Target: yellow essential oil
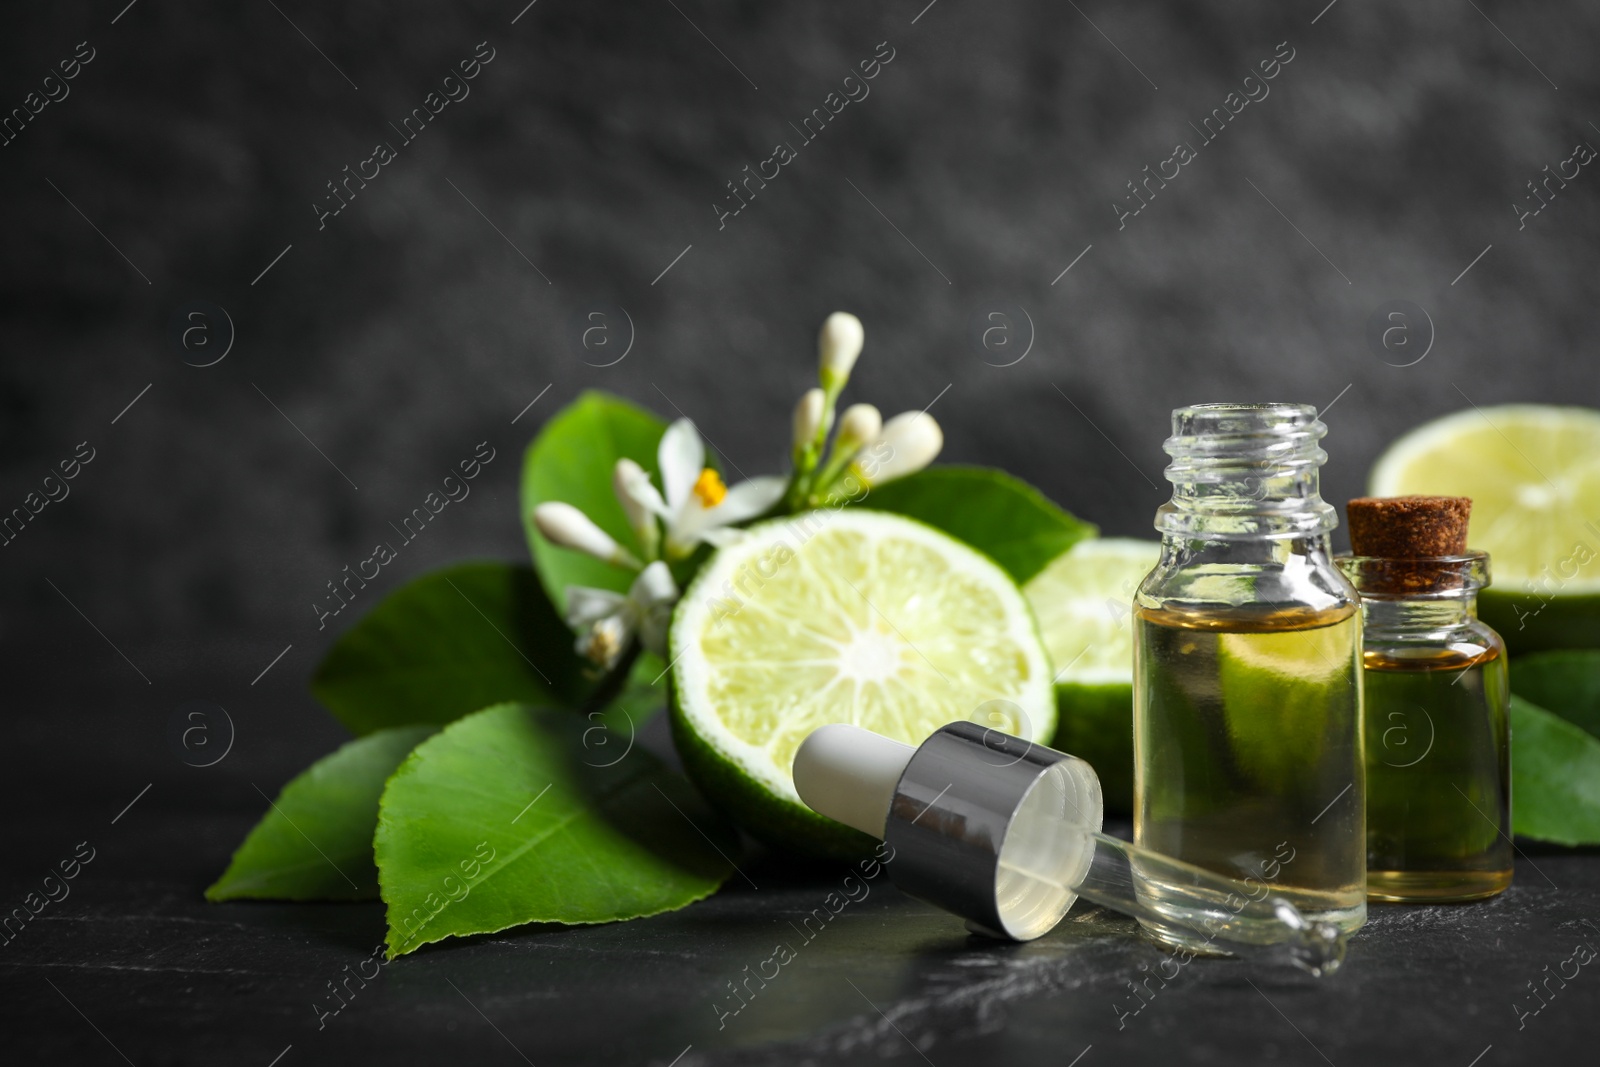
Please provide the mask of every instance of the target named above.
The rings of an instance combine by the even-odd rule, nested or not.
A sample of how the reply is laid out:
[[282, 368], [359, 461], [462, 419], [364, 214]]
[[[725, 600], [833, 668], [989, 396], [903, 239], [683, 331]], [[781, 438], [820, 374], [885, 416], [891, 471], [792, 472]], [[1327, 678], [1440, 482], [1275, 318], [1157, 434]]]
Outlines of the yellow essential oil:
[[1366, 855], [1361, 798], [1360, 625], [1354, 604], [1323, 611], [1244, 611], [1202, 616], [1144, 608], [1137, 612], [1136, 674], [1145, 683], [1135, 730], [1136, 785], [1136, 838], [1142, 846], [1238, 879], [1254, 878], [1312, 918], [1358, 926], [1364, 912]]
[[1501, 649], [1491, 646], [1477, 653], [1448, 653], [1423, 661], [1395, 659], [1377, 651], [1366, 656], [1368, 823], [1368, 893], [1372, 900], [1434, 902], [1480, 899], [1502, 892], [1512, 881], [1513, 855], [1510, 827], [1509, 767], [1507, 670]]
[[1367, 554], [1339, 558], [1340, 565], [1362, 595], [1368, 804], [1367, 851], [1369, 898], [1376, 901], [1424, 903], [1484, 899], [1505, 890], [1513, 876], [1508, 671], [1503, 639], [1475, 616], [1476, 592], [1488, 582], [1488, 556], [1465, 551], [1469, 502], [1463, 498], [1415, 497], [1351, 501], [1352, 544]]

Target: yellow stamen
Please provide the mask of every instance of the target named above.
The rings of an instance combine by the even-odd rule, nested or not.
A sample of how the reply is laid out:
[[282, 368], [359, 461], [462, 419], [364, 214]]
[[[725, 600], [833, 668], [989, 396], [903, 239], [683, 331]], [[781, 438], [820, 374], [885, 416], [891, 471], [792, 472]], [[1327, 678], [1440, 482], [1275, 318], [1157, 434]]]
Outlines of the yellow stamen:
[[703, 506], [708, 509], [715, 507], [723, 501], [727, 494], [727, 488], [717, 472], [710, 468], [704, 468], [699, 476], [692, 490]]

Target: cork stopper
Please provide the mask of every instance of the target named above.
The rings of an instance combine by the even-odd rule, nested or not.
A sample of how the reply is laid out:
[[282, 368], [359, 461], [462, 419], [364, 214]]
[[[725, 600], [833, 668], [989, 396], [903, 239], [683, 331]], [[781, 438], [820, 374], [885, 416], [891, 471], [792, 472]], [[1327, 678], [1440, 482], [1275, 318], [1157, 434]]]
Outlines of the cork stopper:
[[1384, 498], [1359, 498], [1348, 501], [1347, 514], [1353, 554], [1361, 556], [1401, 559], [1415, 559], [1445, 556], [1458, 556], [1466, 552], [1471, 500], [1465, 497], [1435, 496], [1404, 496]]
[[1430, 564], [1429, 560], [1466, 555], [1471, 498], [1444, 496], [1404, 496], [1400, 497], [1351, 499], [1346, 506], [1353, 555], [1391, 561], [1391, 565], [1368, 576], [1369, 592], [1396, 594], [1428, 593], [1459, 586], [1461, 581], [1449, 569]]

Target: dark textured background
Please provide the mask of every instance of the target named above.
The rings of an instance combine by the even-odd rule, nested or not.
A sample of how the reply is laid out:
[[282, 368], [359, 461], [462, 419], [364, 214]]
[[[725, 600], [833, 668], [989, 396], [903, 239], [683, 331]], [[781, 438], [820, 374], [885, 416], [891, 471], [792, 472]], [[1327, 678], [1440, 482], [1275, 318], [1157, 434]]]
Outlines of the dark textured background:
[[[195, 900], [271, 789], [340, 738], [301, 683], [334, 631], [317, 632], [310, 601], [421, 499], [449, 467], [488, 439], [499, 450], [466, 504], [448, 509], [370, 592], [452, 559], [525, 552], [515, 510], [519, 454], [530, 435], [561, 404], [586, 387], [608, 388], [674, 416], [680, 410], [752, 475], [780, 469], [791, 404], [813, 375], [815, 327], [835, 309], [860, 314], [869, 339], [850, 394], [891, 411], [929, 404], [948, 434], [945, 459], [1002, 465], [1110, 533], [1143, 535], [1164, 495], [1160, 446], [1169, 408], [1215, 398], [1332, 402], [1325, 493], [1340, 502], [1360, 488], [1382, 446], [1417, 420], [1478, 404], [1529, 400], [1593, 404], [1597, 204], [1587, 170], [1520, 233], [1512, 204], [1581, 138], [1600, 144], [1595, 105], [1600, 6], [1456, 1], [1155, 4], [9, 4], [0, 30], [0, 110], [13, 108], [85, 39], [97, 57], [0, 155], [0, 511], [87, 439], [98, 452], [0, 558], [5, 738], [0, 756], [8, 898], [82, 838], [119, 834], [90, 886], [0, 959], [31, 1046], [98, 1063], [112, 1052], [36, 978], [48, 974], [138, 1062], [189, 1062], [248, 1030], [251, 1057], [296, 1042], [310, 1012], [296, 1003], [378, 936], [382, 923], [366, 912], [353, 933], [339, 909], [208, 909]], [[1525, 879], [1502, 906], [1390, 913], [1384, 929], [1440, 929], [1351, 972], [1337, 1025], [1314, 998], [1289, 1011], [1336, 1063], [1343, 1048], [1400, 1057], [1406, 1024], [1455, 1064], [1489, 1044], [1555, 1052], [1583, 1026], [1579, 1002], [1515, 1037], [1506, 1003], [1554, 955], [1572, 921], [1597, 914], [1592, 860], [1559, 862], [1576, 897]], [[798, 1056], [916, 1059], [890, 1030], [837, 1023], [863, 1008], [797, 996], [786, 1023], [720, 1046], [696, 1024], [656, 1046], [590, 1002], [576, 1012], [542, 972], [482, 944], [478, 993], [520, 991], [518, 1045], [557, 1057], [667, 1061], [681, 1044], [730, 1049], [774, 1041]], [[705, 911], [551, 941], [597, 971], [568, 976], [584, 998], [606, 997], [607, 958], [637, 993], [619, 1012], [649, 1027], [649, 989], [708, 999], [718, 977], [662, 970], [650, 951], [687, 954], [697, 936], [741, 960]], [[1311, 1051], [1241, 988], [1243, 998], [1170, 998], [1174, 1015], [1127, 1048], [1308, 1062]], [[978, 1023], [952, 1022], [968, 1056], [1016, 1047], [1065, 1063], [1085, 1044], [1116, 1038], [1052, 1031], [1063, 989], [1050, 977], [1007, 984]], [[1139, 215], [1119, 231], [1113, 202], [1285, 39], [1296, 51], [1264, 101], [1250, 106]], [[497, 57], [451, 106], [322, 232], [311, 205], [483, 40]], [[855, 103], [720, 232], [711, 205], [887, 39], [896, 56]], [[218, 700], [239, 725], [236, 751], [207, 771], [183, 767], [164, 745], [166, 718], [181, 700]], [[1430, 315], [1437, 336], [1426, 360], [1390, 367], [1365, 337], [1368, 319], [1387, 300], [1411, 300]], [[170, 322], [193, 299], [225, 307], [237, 330], [229, 357], [211, 368], [174, 343]], [[511, 1056], [463, 1005], [403, 1009], [351, 1027], [348, 1047], [373, 1052], [394, 1014], [477, 1028], [487, 1055]], [[625, 361], [583, 349], [576, 324], [587, 311], [624, 307], [635, 326]], [[972, 325], [998, 309], [1024, 308], [1034, 334], [1004, 353], [985, 351]], [[871, 956], [949, 932], [904, 901], [890, 942], [861, 942]], [[942, 1002], [904, 1019], [939, 1066]], [[903, 956], [903, 994], [914, 999], [966, 964], [921, 971]], [[1133, 965], [1063, 960], [1104, 985], [1102, 1000]], [[455, 997], [437, 978], [416, 977], [407, 997]], [[106, 823], [148, 781], [150, 794], [113, 831]], [[566, 1013], [582, 1025], [541, 1045]], [[293, 649], [253, 688], [249, 683], [286, 645]], [[1458, 1003], [1465, 981], [1499, 984]], [[607, 1029], [613, 1052], [579, 1039]], [[1031, 1004], [1007, 1030], [1005, 1004]]]

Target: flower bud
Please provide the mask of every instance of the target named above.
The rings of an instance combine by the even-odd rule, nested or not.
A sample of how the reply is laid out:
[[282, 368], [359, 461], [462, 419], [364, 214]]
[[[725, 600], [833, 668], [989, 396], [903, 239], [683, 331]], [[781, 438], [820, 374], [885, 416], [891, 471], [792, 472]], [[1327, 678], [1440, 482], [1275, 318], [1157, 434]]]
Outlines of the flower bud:
[[793, 429], [793, 444], [796, 449], [808, 448], [816, 437], [825, 414], [826, 398], [821, 388], [811, 388], [801, 397], [794, 410], [792, 423]]
[[840, 454], [852, 453], [864, 444], [875, 439], [883, 429], [883, 421], [879, 411], [874, 405], [862, 403], [850, 406], [841, 416], [835, 448]]
[[849, 313], [835, 312], [826, 319], [819, 334], [819, 351], [820, 379], [824, 388], [835, 395], [843, 388], [862, 349], [864, 341], [864, 330], [859, 318]]
[[624, 457], [619, 458], [614, 469], [613, 486], [615, 494], [647, 557], [655, 555], [659, 534], [656, 518], [648, 501], [660, 498], [650, 481], [649, 476], [637, 462]]
[[608, 534], [597, 526], [589, 517], [572, 505], [560, 502], [548, 502], [535, 507], [533, 515], [534, 521], [541, 534], [553, 544], [580, 551], [606, 562], [637, 569], [642, 565]]
[[854, 465], [861, 478], [871, 487], [914, 473], [930, 464], [943, 447], [942, 431], [933, 417], [923, 412], [905, 412], [889, 420], [872, 442], [863, 448]]

